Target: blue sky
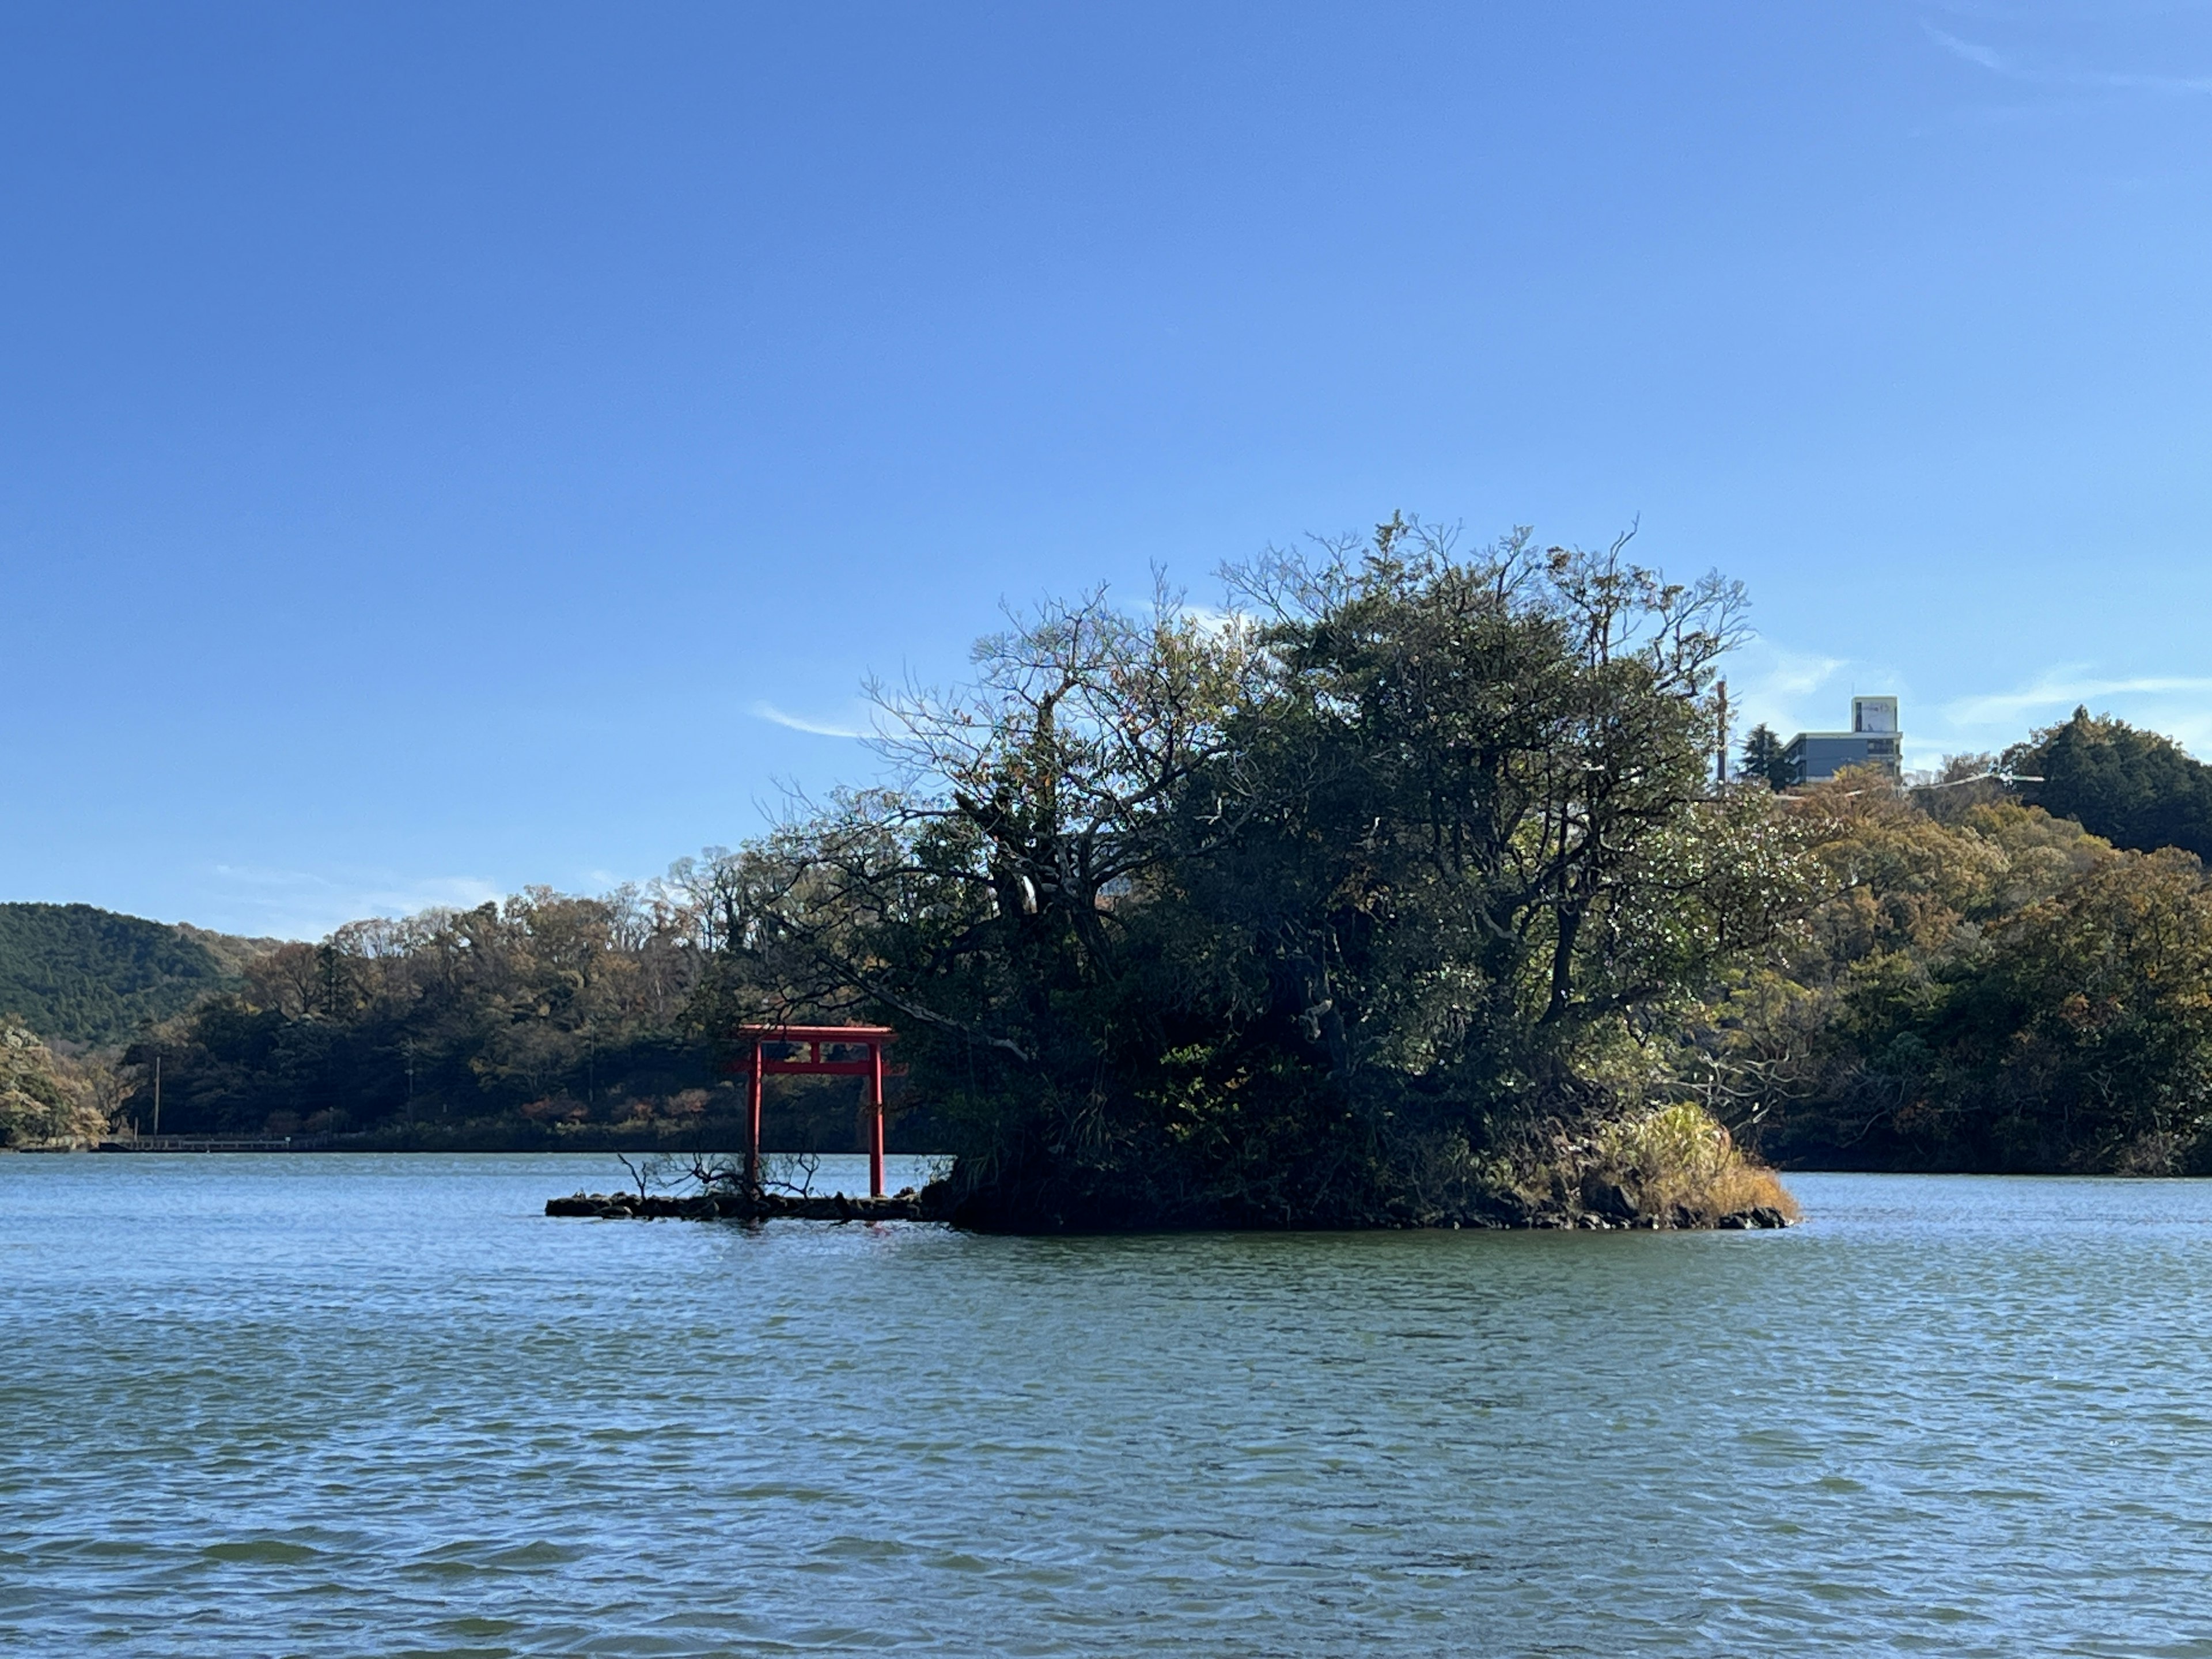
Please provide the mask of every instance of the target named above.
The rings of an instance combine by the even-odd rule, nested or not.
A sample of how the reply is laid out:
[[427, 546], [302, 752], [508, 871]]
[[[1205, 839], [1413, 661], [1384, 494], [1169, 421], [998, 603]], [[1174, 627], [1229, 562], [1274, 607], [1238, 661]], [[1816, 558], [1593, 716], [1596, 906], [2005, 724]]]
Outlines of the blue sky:
[[2087, 700], [2212, 752], [2212, 9], [2202, 4], [1804, 3], [1070, 6], [46, 5], [0, 13], [0, 897], [82, 901], [239, 931], [314, 936], [349, 916], [473, 900], [534, 881], [591, 890], [758, 830], [781, 789], [867, 775], [855, 689], [867, 672], [950, 677], [1000, 607], [1107, 580], [1135, 599], [1158, 562], [1203, 602], [1219, 562], [1406, 510], [1485, 537], [1524, 522], [1548, 541], [1600, 544], [1633, 522], [1649, 559], [1748, 581], [1762, 636], [1731, 675], [1741, 702], [1784, 731], [1842, 724], [1853, 690], [1901, 696], [1912, 760], [1999, 745]]

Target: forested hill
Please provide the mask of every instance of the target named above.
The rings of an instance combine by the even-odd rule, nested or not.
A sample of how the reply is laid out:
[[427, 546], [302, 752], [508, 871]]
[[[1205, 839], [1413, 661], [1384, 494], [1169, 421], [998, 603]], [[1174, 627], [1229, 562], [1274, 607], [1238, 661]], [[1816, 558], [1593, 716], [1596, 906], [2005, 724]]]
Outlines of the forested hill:
[[2169, 738], [2081, 708], [2067, 721], [2043, 730], [2005, 753], [2003, 763], [2026, 778], [2021, 799], [2061, 818], [2070, 818], [2119, 848], [2147, 852], [2172, 846], [2212, 862], [2212, 768], [2191, 757]]
[[276, 941], [248, 940], [100, 909], [88, 904], [0, 903], [0, 1013], [14, 1014], [43, 1038], [100, 1046], [123, 1042], [142, 1025], [181, 1013], [208, 993], [237, 987], [244, 963]]

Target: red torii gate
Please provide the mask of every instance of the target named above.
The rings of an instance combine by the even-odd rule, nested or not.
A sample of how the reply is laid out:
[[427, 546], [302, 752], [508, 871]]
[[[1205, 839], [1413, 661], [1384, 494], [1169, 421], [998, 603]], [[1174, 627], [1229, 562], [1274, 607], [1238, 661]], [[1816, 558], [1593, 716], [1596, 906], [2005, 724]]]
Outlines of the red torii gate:
[[[822, 1074], [855, 1075], [868, 1079], [871, 1196], [884, 1196], [884, 1049], [897, 1038], [894, 1030], [883, 1026], [842, 1026], [761, 1025], [738, 1027], [737, 1036], [750, 1045], [745, 1181], [749, 1192], [759, 1190], [762, 1129], [763, 1079], [766, 1074]], [[866, 1048], [867, 1058], [857, 1060], [826, 1060], [821, 1056], [825, 1047]], [[770, 1045], [799, 1046], [806, 1048], [805, 1059], [766, 1059], [763, 1049]]]

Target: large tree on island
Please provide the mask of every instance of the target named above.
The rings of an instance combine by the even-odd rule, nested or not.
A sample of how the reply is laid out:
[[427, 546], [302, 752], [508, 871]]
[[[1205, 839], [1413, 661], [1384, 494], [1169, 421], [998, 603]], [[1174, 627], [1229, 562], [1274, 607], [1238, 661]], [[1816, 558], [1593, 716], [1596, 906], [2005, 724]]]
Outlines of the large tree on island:
[[1714, 793], [1705, 775], [1712, 671], [1742, 629], [1741, 589], [1717, 578], [1674, 585], [1624, 556], [1535, 549], [1525, 533], [1466, 557], [1443, 536], [1395, 519], [1365, 545], [1336, 544], [1228, 573], [1237, 606], [1226, 621], [1196, 618], [1164, 596], [1140, 618], [1092, 599], [1047, 611], [980, 646], [971, 687], [880, 697], [896, 785], [844, 796], [745, 852], [735, 869], [714, 1003], [720, 1017], [861, 1013], [898, 1024], [916, 1087], [957, 1134], [960, 1213], [980, 1224], [1328, 1224], [1471, 1214], [1502, 1201], [1505, 1170], [1530, 1144], [1645, 1104], [1645, 1024], [1765, 940], [1801, 898], [1799, 866], [1784, 823], [1753, 797]]

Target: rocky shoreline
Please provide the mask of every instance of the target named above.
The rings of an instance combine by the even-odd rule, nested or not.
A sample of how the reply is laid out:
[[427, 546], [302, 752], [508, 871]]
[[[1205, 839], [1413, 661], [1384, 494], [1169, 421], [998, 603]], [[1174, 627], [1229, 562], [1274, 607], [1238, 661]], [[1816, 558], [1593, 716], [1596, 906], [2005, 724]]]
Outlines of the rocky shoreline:
[[[781, 1218], [840, 1222], [902, 1220], [949, 1222], [953, 1219], [935, 1189], [908, 1189], [880, 1198], [830, 1194], [743, 1194], [733, 1189], [689, 1195], [579, 1193], [547, 1200], [544, 1212], [550, 1217], [605, 1219], [655, 1219], [763, 1221]], [[1378, 1224], [1387, 1228], [1435, 1228], [1497, 1231], [1565, 1230], [1596, 1231], [1687, 1231], [1698, 1224], [1674, 1216], [1607, 1215], [1579, 1210], [1540, 1212], [1513, 1222], [1490, 1216], [1415, 1221], [1395, 1217]], [[1794, 1224], [1794, 1218], [1774, 1206], [1760, 1206], [1719, 1218], [1706, 1230], [1747, 1231], [1780, 1229]]]
[[885, 1197], [854, 1197], [841, 1194], [798, 1195], [777, 1194], [747, 1195], [733, 1190], [690, 1195], [582, 1193], [547, 1200], [546, 1216], [609, 1219], [762, 1220], [784, 1218], [839, 1221], [923, 1220], [943, 1218], [925, 1214], [922, 1195], [909, 1188]]

